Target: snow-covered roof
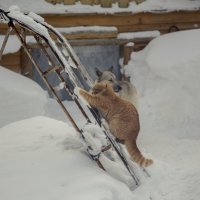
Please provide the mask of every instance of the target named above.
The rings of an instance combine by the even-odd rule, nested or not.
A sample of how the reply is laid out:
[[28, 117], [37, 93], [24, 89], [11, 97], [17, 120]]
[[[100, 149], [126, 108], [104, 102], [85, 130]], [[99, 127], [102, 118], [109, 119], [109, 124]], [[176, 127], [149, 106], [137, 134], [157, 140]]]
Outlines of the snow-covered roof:
[[58, 4], [54, 5], [49, 3], [44, 0], [36, 0], [32, 1], [22, 0], [0, 0], [0, 7], [6, 10], [12, 5], [18, 5], [21, 9], [24, 12], [28, 12], [32, 11], [36, 13], [42, 14], [47, 13], [108, 13], [129, 12], [133, 13], [144, 12], [150, 12], [163, 11], [167, 12], [177, 10], [199, 10], [200, 6], [200, 1], [198, 0], [147, 0], [143, 3], [136, 5], [135, 1], [131, 2], [130, 1], [130, 6], [127, 8], [119, 8], [118, 4], [117, 3], [113, 4], [112, 8], [103, 8], [99, 5], [92, 5], [94, 6], [87, 5], [83, 5], [79, 2], [78, 2], [74, 5], [68, 5]]

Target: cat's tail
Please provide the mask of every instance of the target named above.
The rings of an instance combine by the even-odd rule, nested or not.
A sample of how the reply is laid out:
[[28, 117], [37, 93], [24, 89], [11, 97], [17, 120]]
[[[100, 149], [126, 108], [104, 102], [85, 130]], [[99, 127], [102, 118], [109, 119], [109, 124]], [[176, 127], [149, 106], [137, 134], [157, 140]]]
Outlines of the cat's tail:
[[127, 149], [127, 150], [134, 161], [139, 165], [143, 167], [147, 167], [153, 164], [153, 160], [152, 159], [148, 159], [143, 156], [138, 148], [135, 140], [125, 140], [125, 145]]

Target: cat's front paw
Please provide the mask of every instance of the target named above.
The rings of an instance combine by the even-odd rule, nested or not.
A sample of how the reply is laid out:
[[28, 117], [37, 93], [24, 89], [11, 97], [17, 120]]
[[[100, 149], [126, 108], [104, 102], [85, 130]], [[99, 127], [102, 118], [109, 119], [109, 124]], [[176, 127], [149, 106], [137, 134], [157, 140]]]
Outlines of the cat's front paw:
[[74, 88], [74, 93], [77, 97], [78, 95], [79, 97], [80, 93], [81, 88], [77, 86]]

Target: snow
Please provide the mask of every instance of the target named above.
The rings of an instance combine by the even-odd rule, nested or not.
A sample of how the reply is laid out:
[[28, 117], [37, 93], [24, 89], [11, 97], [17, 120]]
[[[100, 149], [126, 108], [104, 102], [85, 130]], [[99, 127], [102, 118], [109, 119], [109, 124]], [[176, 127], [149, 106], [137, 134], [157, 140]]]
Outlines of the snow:
[[200, 108], [199, 103], [200, 99], [199, 90], [200, 81], [199, 77], [200, 69], [200, 52], [199, 37], [200, 29], [173, 33], [161, 36], [151, 41], [149, 45], [142, 51], [132, 54], [132, 59], [126, 67], [126, 71], [127, 75], [131, 76], [131, 80], [136, 86], [140, 95], [139, 104], [139, 109], [141, 125], [141, 130], [139, 140], [139, 144], [143, 144], [148, 152], [152, 153], [157, 162], [151, 171], [153, 179], [158, 179], [148, 184], [144, 185], [139, 189], [144, 192], [143, 187], [151, 188], [153, 185], [157, 184], [155, 195], [160, 199], [168, 199], [173, 200], [177, 199], [182, 200], [190, 199], [195, 200], [199, 199], [200, 177], [200, 172], [198, 168], [200, 161], [200, 150], [198, 146], [200, 145], [200, 117], [199, 112]]
[[15, 199], [25, 200], [44, 199], [71, 199], [75, 200], [104, 199], [113, 199], [120, 200], [124, 199], [131, 200], [132, 196], [131, 193], [125, 185], [120, 182], [115, 180], [95, 165], [85, 154], [79, 150], [82, 145], [78, 136], [74, 129], [65, 123], [45, 117], [35, 117], [11, 124], [0, 129], [0, 175], [1, 179], [0, 184], [0, 199], [8, 200]]
[[[3, 54], [14, 53], [20, 50], [21, 46], [21, 44], [17, 37], [18, 36], [12, 35], [9, 36], [9, 37], [3, 53]], [[0, 47], [1, 47], [5, 38], [5, 35], [0, 35]]]
[[60, 28], [56, 28], [59, 32], [64, 33], [70, 34], [74, 33], [87, 32], [101, 32], [99, 33], [104, 32], [117, 32], [117, 28], [115, 27], [98, 26], [78, 26], [76, 27]]
[[44, 108], [47, 101], [47, 99], [46, 95], [42, 89], [34, 82], [23, 76], [17, 74], [2, 67], [0, 67], [0, 123], [0, 127], [1, 127], [9, 123], [23, 119], [24, 119], [35, 116], [42, 115], [46, 112]]
[[31, 17], [35, 17], [35, 15], [31, 14], [29, 15], [31, 16], [24, 15], [23, 11], [22, 13], [19, 7], [17, 6], [11, 6], [9, 9], [10, 13], [9, 11], [8, 16], [20, 22], [21, 22], [27, 26], [31, 28], [32, 28], [32, 30], [48, 38], [49, 36], [49, 34], [46, 28], [38, 23], [33, 20], [35, 19]]
[[69, 76], [73, 76], [68, 69], [70, 66], [76, 68], [76, 67], [71, 59], [67, 60], [60, 51], [59, 48], [55, 42], [51, 37], [46, 27], [42, 25], [43, 21], [43, 18], [32, 12], [29, 13], [29, 15], [26, 15], [22, 12], [21, 12], [19, 7], [17, 6], [11, 6], [9, 9], [10, 13], [9, 11], [8, 16], [17, 21], [20, 23], [21, 23], [28, 27], [32, 30], [37, 33], [41, 36], [44, 36], [48, 41], [54, 51], [57, 55], [59, 59], [64, 66], [66, 71], [71, 75]]
[[160, 32], [158, 31], [144, 31], [140, 32], [131, 32], [123, 33], [119, 33], [117, 37], [119, 39], [130, 39], [141, 38], [145, 38], [152, 37], [152, 38], [160, 36]]
[[92, 5], [94, 6], [87, 5], [83, 5], [79, 2], [78, 2], [74, 5], [67, 5], [59, 4], [53, 5], [43, 0], [36, 0], [32, 1], [22, 0], [0, 0], [0, 7], [6, 10], [12, 5], [17, 5], [21, 8], [23, 12], [28, 12], [32, 11], [36, 13], [42, 14], [43, 13], [109, 13], [130, 12], [134, 13], [143, 12], [155, 12], [159, 11], [166, 12], [177, 10], [197, 10], [200, 8], [200, 4], [199, 0], [146, 0], [146, 1], [142, 3], [137, 5], [134, 1], [130, 2], [130, 6], [127, 8], [119, 8], [118, 4], [117, 3], [113, 4], [112, 8], [103, 8], [99, 6], [101, 5]]
[[[139, 110], [141, 129], [138, 140], [139, 147], [146, 156], [153, 158], [154, 164], [146, 170], [152, 176], [146, 178], [140, 169], [136, 168], [137, 173], [141, 180], [141, 185], [132, 192], [129, 188], [129, 180], [125, 178], [123, 170], [117, 170], [118, 164], [114, 165], [103, 156], [102, 160], [108, 169], [108, 174], [100, 169], [88, 156], [85, 152], [85, 146], [77, 133], [56, 105], [54, 100], [48, 98], [45, 92], [34, 82], [20, 75], [0, 67], [0, 151], [0, 199], [5, 200], [14, 199], [18, 200], [47, 199], [100, 200], [106, 199], [111, 200], [151, 200], [199, 200], [200, 176], [199, 166], [200, 162], [200, 133], [200, 116], [199, 112], [200, 108], [199, 80], [200, 66], [200, 41], [199, 37], [200, 29], [195, 30], [185, 31], [159, 36], [155, 39], [142, 51], [132, 54], [132, 59], [125, 68], [126, 72], [134, 83], [140, 96], [139, 103]], [[96, 139], [95, 145], [99, 148], [98, 140], [102, 140], [95, 125], [83, 126], [83, 122], [74, 106], [73, 102], [64, 102], [74, 116], [76, 121], [83, 128], [85, 135], [91, 133]]]
[[39, 22], [44, 23], [44, 18], [39, 15], [35, 14], [37, 13], [31, 12], [27, 15], [32, 18], [36, 21]]

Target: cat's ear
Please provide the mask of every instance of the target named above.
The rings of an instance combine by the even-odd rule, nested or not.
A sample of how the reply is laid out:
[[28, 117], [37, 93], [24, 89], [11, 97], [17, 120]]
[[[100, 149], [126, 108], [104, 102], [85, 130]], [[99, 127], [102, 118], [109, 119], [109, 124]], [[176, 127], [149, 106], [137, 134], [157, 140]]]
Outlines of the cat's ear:
[[112, 65], [108, 70], [108, 71], [113, 72], [114, 68]]
[[97, 76], [97, 77], [101, 77], [103, 73], [103, 72], [96, 67], [95, 68], [95, 72]]

